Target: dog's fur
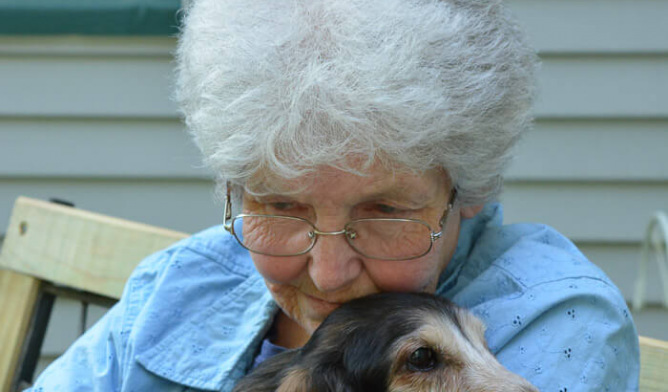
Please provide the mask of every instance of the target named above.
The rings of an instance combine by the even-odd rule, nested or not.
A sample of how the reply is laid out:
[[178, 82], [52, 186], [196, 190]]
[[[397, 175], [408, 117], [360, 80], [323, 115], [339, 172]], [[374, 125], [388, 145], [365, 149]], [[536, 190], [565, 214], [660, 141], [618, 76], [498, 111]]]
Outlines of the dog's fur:
[[444, 299], [426, 294], [382, 293], [348, 302], [328, 316], [304, 347], [277, 355], [267, 360], [239, 382], [233, 392], [362, 392], [462, 391], [473, 392], [538, 392], [529, 382], [505, 369], [488, 350], [484, 338], [484, 324], [469, 312]]

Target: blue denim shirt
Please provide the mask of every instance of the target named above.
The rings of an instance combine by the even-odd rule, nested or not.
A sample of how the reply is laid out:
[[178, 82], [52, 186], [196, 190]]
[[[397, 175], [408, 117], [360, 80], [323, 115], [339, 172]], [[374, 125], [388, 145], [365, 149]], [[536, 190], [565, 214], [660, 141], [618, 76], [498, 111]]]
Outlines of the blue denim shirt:
[[[138, 266], [127, 283], [121, 301], [40, 375], [31, 391], [229, 391], [250, 367], [277, 309], [260, 275], [255, 271], [248, 253], [218, 225], [193, 236], [149, 257]], [[487, 343], [503, 365], [531, 381], [542, 391], [636, 391], [638, 387], [639, 351], [636, 330], [622, 295], [605, 274], [585, 258], [571, 242], [547, 226], [534, 224], [502, 225], [501, 206], [492, 203], [473, 219], [463, 221], [457, 251], [441, 277], [437, 293], [471, 310], [485, 322]]]

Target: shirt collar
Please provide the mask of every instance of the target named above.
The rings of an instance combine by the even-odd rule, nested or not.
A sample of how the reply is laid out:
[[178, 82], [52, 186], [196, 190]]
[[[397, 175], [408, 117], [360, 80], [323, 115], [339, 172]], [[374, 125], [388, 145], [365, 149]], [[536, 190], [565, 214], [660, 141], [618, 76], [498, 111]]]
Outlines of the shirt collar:
[[[191, 238], [185, 247], [194, 252], [184, 251], [182, 256], [175, 256], [172, 265], [176, 262], [197, 273], [207, 274], [209, 291], [202, 294], [213, 297], [213, 301], [183, 319], [171, 318], [168, 323], [145, 321], [145, 328], [138, 327], [134, 340], [135, 359], [149, 372], [176, 383], [200, 390], [230, 390], [239, 378], [243, 376], [251, 365], [254, 356], [278, 309], [261, 276], [253, 268], [247, 251], [239, 246], [228, 234], [216, 228], [208, 230]], [[211, 275], [212, 271], [222, 271], [214, 273], [233, 274], [235, 283], [225, 283], [225, 278], [217, 285], [210, 282], [215, 280]], [[206, 270], [201, 267], [212, 261], [216, 263], [225, 262], [226, 272], [211, 268]], [[165, 304], [163, 295], [161, 306], [165, 312], [173, 305]], [[190, 295], [201, 287], [192, 287], [192, 293], [185, 292], [181, 295]], [[163, 284], [163, 292], [173, 286]], [[194, 255], [201, 254], [204, 258]]]
[[491, 203], [484, 206], [482, 210], [474, 217], [469, 219], [463, 219], [460, 224], [460, 229], [457, 246], [454, 255], [440, 276], [438, 285], [435, 295], [444, 296], [451, 299], [452, 295], [450, 291], [456, 284], [463, 267], [464, 267], [476, 242], [486, 227], [491, 226], [502, 226], [503, 216], [502, 206], [498, 203]]

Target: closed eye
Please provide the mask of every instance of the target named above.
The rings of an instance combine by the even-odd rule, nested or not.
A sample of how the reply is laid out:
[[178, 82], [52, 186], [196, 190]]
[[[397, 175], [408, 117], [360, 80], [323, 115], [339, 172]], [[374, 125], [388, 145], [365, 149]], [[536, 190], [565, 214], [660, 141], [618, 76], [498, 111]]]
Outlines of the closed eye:
[[308, 212], [308, 207], [295, 201], [285, 200], [269, 200], [267, 201], [257, 201], [248, 210], [249, 213], [253, 213], [288, 216], [302, 216]]
[[385, 204], [376, 204], [375, 209], [379, 212], [386, 214], [396, 214], [399, 210], [398, 208]]
[[268, 206], [271, 209], [277, 211], [287, 211], [295, 208], [296, 204], [295, 203], [287, 202], [276, 202], [272, 203], [269, 203]]
[[415, 210], [398, 207], [390, 204], [384, 203], [370, 203], [362, 206], [361, 211], [363, 215], [362, 217], [371, 218], [403, 218], [410, 217], [411, 214], [415, 212]]

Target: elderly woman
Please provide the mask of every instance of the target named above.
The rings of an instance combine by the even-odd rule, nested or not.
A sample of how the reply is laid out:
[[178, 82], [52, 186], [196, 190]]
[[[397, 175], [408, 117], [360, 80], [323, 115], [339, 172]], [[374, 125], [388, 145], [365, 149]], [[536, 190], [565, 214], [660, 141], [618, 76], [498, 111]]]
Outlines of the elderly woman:
[[503, 365], [545, 391], [636, 391], [639, 365], [636, 331], [622, 296], [609, 279], [562, 236], [543, 224], [502, 225], [502, 208], [495, 202], [515, 143], [529, 124], [536, 56], [497, 0], [295, 0], [291, 1], [195, 0], [187, 4], [177, 55], [178, 73], [177, 96], [188, 126], [209, 167], [215, 172], [224, 206], [224, 224], [198, 234], [144, 260], [131, 277], [120, 302], [37, 380], [34, 391], [228, 391], [255, 365], [281, 351], [302, 346], [327, 315], [348, 300], [385, 291], [435, 293], [473, 311], [487, 324], [487, 344]]

